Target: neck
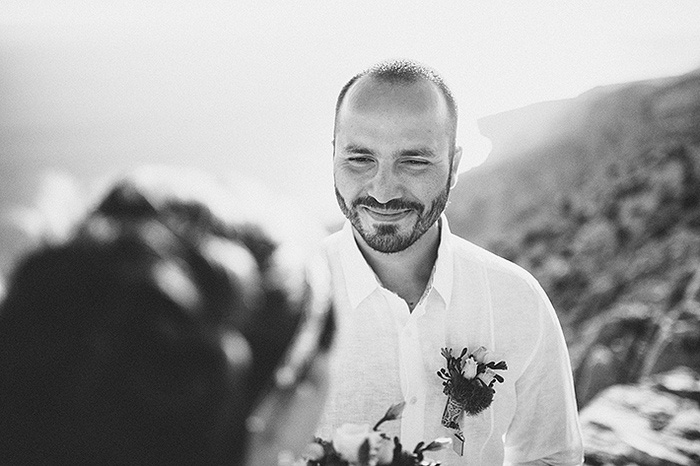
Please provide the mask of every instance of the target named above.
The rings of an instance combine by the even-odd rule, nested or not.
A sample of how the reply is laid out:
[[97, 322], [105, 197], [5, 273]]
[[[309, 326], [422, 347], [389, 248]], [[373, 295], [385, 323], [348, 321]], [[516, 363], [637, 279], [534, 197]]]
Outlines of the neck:
[[409, 309], [413, 309], [424, 292], [430, 278], [437, 257], [440, 240], [440, 231], [439, 222], [437, 222], [413, 244], [405, 250], [395, 253], [384, 253], [376, 251], [367, 245], [357, 231], [353, 230], [356, 241], [365, 259], [378, 277], [384, 287], [398, 295], [407, 302]]

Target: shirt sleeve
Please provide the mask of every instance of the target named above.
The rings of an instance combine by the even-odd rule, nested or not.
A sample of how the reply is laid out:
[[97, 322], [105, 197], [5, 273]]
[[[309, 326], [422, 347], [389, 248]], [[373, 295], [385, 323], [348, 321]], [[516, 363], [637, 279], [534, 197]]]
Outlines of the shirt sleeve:
[[583, 449], [569, 356], [562, 330], [553, 307], [540, 285], [532, 277], [531, 286], [538, 300], [539, 335], [534, 349], [522, 375], [515, 383], [516, 399], [516, 412], [506, 434], [505, 443], [505, 464], [530, 465], [579, 465], [583, 463]]

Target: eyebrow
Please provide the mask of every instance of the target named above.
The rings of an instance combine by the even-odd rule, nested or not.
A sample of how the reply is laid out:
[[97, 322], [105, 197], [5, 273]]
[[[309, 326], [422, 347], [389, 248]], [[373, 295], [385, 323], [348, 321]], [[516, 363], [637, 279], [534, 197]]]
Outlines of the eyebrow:
[[[393, 154], [396, 157], [404, 156], [405, 157], [419, 157], [434, 158], [436, 155], [434, 151], [428, 148], [417, 148], [413, 149], [400, 150]], [[349, 144], [344, 147], [344, 152], [355, 154], [371, 155], [375, 153], [366, 147], [354, 144]]]
[[435, 152], [428, 148], [420, 148], [416, 149], [409, 149], [400, 151], [394, 155], [397, 156], [420, 157], [432, 158], [436, 156]]
[[344, 147], [344, 152], [348, 153], [359, 154], [366, 154], [370, 155], [374, 152], [363, 146], [358, 145], [354, 144], [349, 144]]

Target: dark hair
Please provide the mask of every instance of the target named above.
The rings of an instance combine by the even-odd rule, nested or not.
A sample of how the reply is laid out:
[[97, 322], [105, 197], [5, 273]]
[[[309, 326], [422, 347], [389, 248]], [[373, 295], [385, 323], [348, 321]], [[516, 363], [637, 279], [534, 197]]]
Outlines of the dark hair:
[[[65, 244], [44, 247], [28, 255], [15, 270], [0, 310], [0, 464], [239, 464], [246, 438], [245, 421], [256, 401], [273, 382], [273, 376], [306, 316], [313, 291], [302, 276], [300, 290], [279, 282], [276, 260], [277, 245], [256, 225], [232, 225], [217, 219], [205, 205], [196, 202], [170, 201], [155, 207], [136, 187], [126, 184], [117, 186]], [[228, 270], [208, 248], [217, 242], [249, 257], [254, 265], [247, 277], [244, 272]], [[318, 345], [321, 350], [327, 348], [333, 331], [331, 318], [325, 324]]]
[[369, 76], [380, 81], [395, 84], [410, 84], [422, 79], [434, 83], [439, 89], [444, 97], [448, 107], [450, 123], [451, 148], [455, 147], [458, 115], [457, 105], [452, 92], [443, 79], [435, 70], [414, 61], [402, 59], [380, 62], [362, 71], [354, 76], [344, 85], [339, 94], [336, 102], [335, 113], [334, 135], [336, 134], [339, 111], [345, 97], [350, 88], [362, 77]]

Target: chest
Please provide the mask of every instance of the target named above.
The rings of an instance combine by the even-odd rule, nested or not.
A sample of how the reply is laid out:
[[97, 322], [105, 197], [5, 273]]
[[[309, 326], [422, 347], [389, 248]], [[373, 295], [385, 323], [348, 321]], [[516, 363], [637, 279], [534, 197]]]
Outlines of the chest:
[[349, 371], [356, 372], [364, 377], [382, 374], [392, 379], [412, 373], [434, 374], [441, 362], [440, 348], [445, 345], [448, 326], [445, 314], [445, 308], [429, 299], [427, 303], [423, 303], [411, 313], [406, 302], [397, 295], [389, 296], [378, 294], [370, 297], [355, 309], [339, 309], [341, 316], [338, 327], [337, 338], [337, 353], [342, 366]]

